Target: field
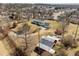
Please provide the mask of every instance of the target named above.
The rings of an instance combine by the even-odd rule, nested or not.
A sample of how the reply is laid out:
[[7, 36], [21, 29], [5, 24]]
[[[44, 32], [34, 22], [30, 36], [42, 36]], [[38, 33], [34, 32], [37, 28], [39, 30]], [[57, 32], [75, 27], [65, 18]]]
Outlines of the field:
[[[46, 20], [47, 23], [48, 21], [50, 29], [44, 30], [45, 29], [40, 29], [39, 31], [39, 26], [32, 24], [31, 25], [31, 21], [21, 23], [17, 24], [17, 27], [11, 30], [15, 30], [16, 32], [21, 29], [23, 24], [25, 23], [29, 24], [27, 25], [30, 26], [29, 33], [30, 31], [30, 33], [27, 39], [29, 40], [27, 40], [29, 44], [27, 45], [29, 46], [27, 50], [26, 49], [26, 53], [29, 52], [28, 54], [31, 55], [38, 55], [33, 51], [35, 47], [36, 47], [39, 42], [40, 37], [44, 35], [51, 35], [51, 36], [55, 35], [55, 30], [57, 29], [61, 29], [62, 28], [62, 24], [59, 22], [51, 20]], [[6, 43], [5, 40], [0, 40], [0, 55], [4, 55], [8, 55], [13, 52], [11, 48], [10, 49], [10, 45], [9, 47], [6, 40]], [[67, 33], [66, 31], [65, 36], [67, 35], [71, 35], [75, 36], [75, 33], [77, 26], [78, 25], [70, 23], [67, 29]], [[73, 55], [75, 52], [75, 51], [79, 50], [79, 47], [77, 47], [77, 48], [69, 50], [68, 49], [66, 53], [69, 55]], [[18, 45], [18, 47], [21, 43], [22, 45], [22, 42], [18, 40], [21, 38], [17, 38], [16, 42]], [[78, 28], [77, 38], [79, 38], [79, 30]], [[4, 42], [4, 43], [3, 44], [3, 42]], [[9, 49], [6, 49], [7, 48]], [[4, 53], [5, 54], [3, 54], [3, 53]]]

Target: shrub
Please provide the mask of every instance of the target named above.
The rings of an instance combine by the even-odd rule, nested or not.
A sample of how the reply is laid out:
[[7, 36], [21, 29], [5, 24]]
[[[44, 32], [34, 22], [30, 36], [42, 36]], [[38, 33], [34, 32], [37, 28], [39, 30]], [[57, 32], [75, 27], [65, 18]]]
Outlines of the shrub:
[[74, 40], [72, 35], [68, 35], [65, 37], [64, 38], [62, 41], [62, 42], [66, 48], [72, 47], [70, 48], [76, 48], [77, 46], [77, 42]]
[[75, 56], [79, 56], [79, 51], [76, 51]]
[[67, 56], [66, 50], [64, 49], [60, 49], [58, 50], [57, 50], [55, 55], [58, 56]]

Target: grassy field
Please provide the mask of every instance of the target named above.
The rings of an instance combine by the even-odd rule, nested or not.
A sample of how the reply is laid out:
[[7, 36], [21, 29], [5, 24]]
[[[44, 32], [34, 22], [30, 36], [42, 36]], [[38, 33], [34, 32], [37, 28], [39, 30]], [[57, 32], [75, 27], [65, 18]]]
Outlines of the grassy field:
[[[31, 24], [31, 21], [28, 22], [25, 22], [25, 23], [28, 23], [29, 26], [30, 26], [30, 29], [28, 30], [33, 34], [30, 35], [30, 38], [32, 39], [31, 42], [32, 47], [31, 48], [29, 47], [29, 49], [32, 49], [35, 48], [39, 41], [39, 37], [38, 37], [38, 29], [39, 27], [37, 25]], [[53, 20], [46, 20], [46, 22], [48, 22], [49, 23], [50, 29], [47, 30], [42, 30], [42, 29], [39, 32], [40, 32], [40, 36], [43, 36], [43, 35], [53, 35], [56, 29], [61, 29], [62, 28], [62, 24], [60, 22], [54, 21]], [[74, 36], [75, 35], [76, 27], [78, 26], [76, 24], [73, 24], [71, 23], [69, 25], [67, 29], [68, 32], [65, 33], [65, 37], [66, 35], [69, 35], [69, 34]], [[5, 53], [5, 55], [9, 55], [8, 50], [6, 50], [4, 43], [2, 43], [2, 41], [0, 41], [0, 47], [1, 49], [0, 49], [0, 52], [1, 52], [0, 56], [2, 54], [3, 55], [1, 51], [3, 51]], [[75, 51], [79, 50], [79, 47], [76, 48], [75, 49], [72, 49], [67, 51], [68, 55], [73, 55], [75, 53]], [[15, 30], [18, 29], [17, 31], [21, 28], [22, 28], [23, 23], [18, 24], [17, 28]], [[78, 28], [77, 39], [79, 37], [79, 29]], [[33, 40], [33, 39], [35, 39]], [[32, 48], [32, 47], [34, 47]], [[29, 39], [29, 38], [28, 38]], [[33, 53], [34, 53], [34, 52]], [[34, 55], [34, 54], [33, 55]]]
[[[50, 20], [46, 20], [47, 23], [48, 21], [50, 28], [51, 29], [46, 30], [42, 30], [42, 29], [39, 31], [40, 37], [44, 35], [53, 35], [56, 29], [61, 29], [62, 28], [62, 24], [59, 22]], [[38, 30], [39, 26], [32, 24], [31, 21], [25, 23], [29, 23], [28, 24], [30, 27], [29, 31], [32, 33], [30, 37], [30, 39], [32, 35], [32, 40], [31, 41], [33, 42], [31, 42], [32, 47], [30, 48], [28, 49], [32, 49], [33, 46], [34, 49], [39, 42]], [[74, 37], [77, 25], [75, 24], [70, 23], [68, 27], [67, 28], [67, 33], [66, 31], [65, 36], [68, 35], [73, 35]], [[79, 51], [79, 47], [76, 47], [78, 48], [68, 50], [65, 52], [69, 55], [74, 55], [74, 54], [78, 49]], [[78, 28], [78, 33], [77, 37], [79, 37], [79, 30]], [[34, 52], [30, 53], [33, 55], [34, 55]], [[28, 37], [28, 39], [29, 39], [29, 38]], [[34, 39], [34, 40], [33, 41], [33, 39]], [[34, 44], [34, 42], [35, 42], [35, 43]]]

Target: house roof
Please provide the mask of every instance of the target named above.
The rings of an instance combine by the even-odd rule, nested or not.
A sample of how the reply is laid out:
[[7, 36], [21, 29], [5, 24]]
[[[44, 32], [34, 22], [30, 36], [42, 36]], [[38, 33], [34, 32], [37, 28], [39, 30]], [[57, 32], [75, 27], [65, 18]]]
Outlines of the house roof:
[[53, 49], [52, 48], [54, 44], [54, 41], [57, 40], [61, 40], [55, 36], [42, 36], [42, 37], [39, 44], [40, 46], [39, 47], [51, 53], [54, 53], [56, 51]]

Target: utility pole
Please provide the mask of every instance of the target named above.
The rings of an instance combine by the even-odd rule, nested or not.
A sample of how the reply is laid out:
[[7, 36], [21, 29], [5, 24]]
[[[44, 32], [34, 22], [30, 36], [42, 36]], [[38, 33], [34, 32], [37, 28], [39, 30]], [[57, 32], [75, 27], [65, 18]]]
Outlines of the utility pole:
[[[39, 47], [40, 47], [40, 28], [38, 28], [38, 35]], [[40, 49], [39, 50], [39, 54], [41, 55]]]
[[25, 32], [25, 36], [26, 48], [26, 50], [28, 46], [27, 45], [27, 32]]
[[[40, 42], [40, 28], [38, 28], [38, 34], [39, 44]], [[39, 45], [40, 47], [40, 44]]]
[[79, 23], [76, 28], [75, 36], [74, 37], [74, 41], [76, 41], [77, 34], [79, 26]]

